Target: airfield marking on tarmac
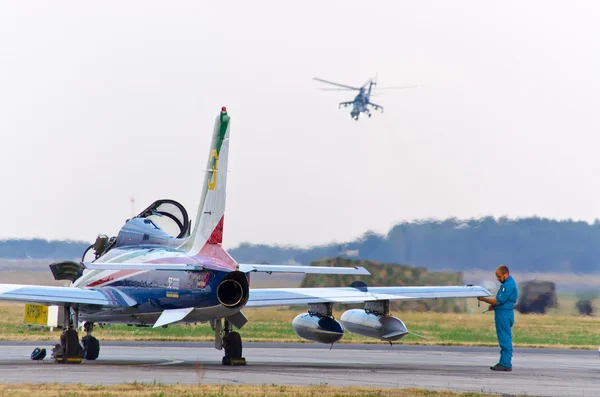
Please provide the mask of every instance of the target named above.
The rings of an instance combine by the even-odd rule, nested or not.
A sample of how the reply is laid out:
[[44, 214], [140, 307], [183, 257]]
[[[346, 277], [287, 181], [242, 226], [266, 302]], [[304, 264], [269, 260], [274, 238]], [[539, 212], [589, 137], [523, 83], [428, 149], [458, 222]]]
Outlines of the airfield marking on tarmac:
[[154, 366], [164, 366], [177, 364], [181, 364], [185, 362], [186, 361], [180, 360], [168, 360], [167, 362], [159, 363], [155, 363], [151, 365]]
[[324, 383], [334, 386], [358, 386], [388, 388], [418, 387], [426, 389], [524, 394], [532, 396], [600, 396], [598, 377], [600, 373], [600, 361], [597, 350], [514, 349], [514, 371], [510, 373], [494, 373], [488, 368], [498, 360], [499, 348], [434, 346], [368, 344], [364, 345], [338, 344], [330, 351], [328, 346], [316, 344], [244, 343], [244, 352], [248, 365], [241, 367], [221, 366], [222, 352], [215, 350], [213, 343], [167, 342], [101, 342], [101, 354], [98, 360], [69, 366], [70, 377], [64, 378], [64, 365], [47, 362], [42, 363], [31, 361], [27, 355], [35, 347], [48, 345], [52, 342], [0, 342], [0, 369], [3, 383], [57, 382], [55, 381], [92, 384], [112, 384], [136, 381], [147, 383], [178, 384], [219, 383], [297, 385], [316, 385]]

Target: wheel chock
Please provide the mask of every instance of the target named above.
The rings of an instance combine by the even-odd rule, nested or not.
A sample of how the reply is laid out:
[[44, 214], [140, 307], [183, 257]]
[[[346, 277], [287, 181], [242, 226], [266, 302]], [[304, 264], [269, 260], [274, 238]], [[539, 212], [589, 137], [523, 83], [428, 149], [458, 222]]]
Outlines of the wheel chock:
[[61, 356], [58, 356], [54, 358], [54, 362], [57, 364], [81, 364], [82, 362], [82, 358], [80, 357], [67, 357], [65, 358]]
[[237, 366], [245, 366], [246, 364], [246, 360], [244, 357], [240, 358], [223, 357], [222, 361], [222, 365]]

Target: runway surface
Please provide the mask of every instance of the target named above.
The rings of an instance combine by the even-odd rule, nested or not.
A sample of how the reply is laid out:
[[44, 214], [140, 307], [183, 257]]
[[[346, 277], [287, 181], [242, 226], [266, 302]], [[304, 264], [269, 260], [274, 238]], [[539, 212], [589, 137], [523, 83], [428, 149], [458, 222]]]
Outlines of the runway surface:
[[395, 388], [415, 387], [431, 389], [449, 389], [457, 391], [478, 391], [535, 396], [600, 396], [600, 357], [597, 351], [541, 349], [514, 349], [513, 372], [492, 372], [489, 367], [497, 362], [500, 350], [493, 348], [396, 345], [335, 345], [331, 351], [328, 346], [316, 344], [284, 344], [244, 343], [244, 355], [249, 363], [244, 367], [228, 367], [220, 365], [222, 352], [215, 350], [212, 343], [142, 342], [101, 342], [100, 358], [96, 361], [85, 361], [79, 365], [59, 365], [50, 361], [32, 362], [28, 356], [35, 347], [45, 347], [50, 355], [51, 344], [47, 342], [0, 342], [0, 383], [27, 383], [52, 382], [98, 384], [111, 384], [129, 382], [197, 384], [201, 383], [218, 384], [226, 383], [245, 384], [312, 385], [324, 383], [334, 386], [357, 386]]

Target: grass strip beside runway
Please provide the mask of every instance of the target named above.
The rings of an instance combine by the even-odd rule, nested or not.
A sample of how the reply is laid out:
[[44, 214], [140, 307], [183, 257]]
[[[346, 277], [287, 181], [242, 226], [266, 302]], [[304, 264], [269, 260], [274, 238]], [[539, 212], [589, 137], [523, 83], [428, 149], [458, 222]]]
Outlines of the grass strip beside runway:
[[81, 384], [0, 384], [0, 396], [23, 397], [34, 396], [55, 397], [76, 397], [81, 396], [104, 397], [192, 397], [196, 396], [215, 397], [273, 397], [277, 396], [286, 397], [349, 397], [359, 396], [368, 397], [413, 397], [470, 397], [499, 396], [495, 394], [475, 393], [461, 393], [449, 391], [434, 391], [413, 388], [407, 389], [388, 389], [349, 387], [332, 387], [327, 385], [309, 386], [249, 385], [175, 385], [147, 384], [135, 382], [117, 385], [99, 385], [89, 386]]
[[[480, 346], [497, 346], [493, 313], [482, 314], [413, 312], [406, 313], [392, 313], [404, 321], [409, 331], [426, 336], [431, 340], [425, 340], [409, 335], [400, 341], [406, 344]], [[597, 349], [600, 344], [600, 320], [595, 317], [589, 317], [558, 315], [521, 315], [517, 313], [513, 331], [513, 342], [516, 347], [536, 347], [590, 349]], [[294, 317], [306, 309], [266, 308], [264, 309], [248, 309], [244, 311], [249, 320], [240, 332], [244, 341], [267, 342], [305, 342], [294, 333], [291, 327], [291, 323]], [[95, 336], [102, 340], [147, 340], [170, 341], [212, 341], [214, 337], [213, 332], [208, 324], [180, 325], [154, 329], [112, 324], [109, 329], [96, 327]], [[23, 305], [3, 303], [0, 306], [0, 340], [58, 340], [59, 331], [49, 332], [47, 328], [35, 327], [30, 328], [23, 324]], [[340, 343], [383, 343], [380, 341], [364, 337], [346, 332]], [[342, 312], [336, 312], [334, 317], [339, 318]]]

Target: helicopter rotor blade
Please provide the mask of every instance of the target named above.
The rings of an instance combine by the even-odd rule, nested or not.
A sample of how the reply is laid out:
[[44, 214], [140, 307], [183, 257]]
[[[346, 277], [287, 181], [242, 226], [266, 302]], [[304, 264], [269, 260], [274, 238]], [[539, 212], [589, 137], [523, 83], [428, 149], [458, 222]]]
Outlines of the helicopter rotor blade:
[[360, 90], [360, 88], [358, 88], [346, 85], [341, 84], [326, 80], [315, 77], [315, 78], [312, 79], [314, 80], [328, 84], [344, 88], [351, 90]]
[[400, 89], [415, 88], [419, 86], [417, 85], [409, 85], [405, 86], [397, 86], [379, 87], [375, 88], [379, 91], [383, 90], [396, 89]]
[[320, 88], [320, 90], [329, 91], [353, 91], [352, 89], [344, 88]]

